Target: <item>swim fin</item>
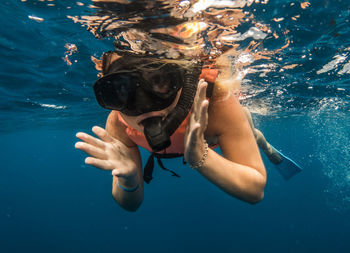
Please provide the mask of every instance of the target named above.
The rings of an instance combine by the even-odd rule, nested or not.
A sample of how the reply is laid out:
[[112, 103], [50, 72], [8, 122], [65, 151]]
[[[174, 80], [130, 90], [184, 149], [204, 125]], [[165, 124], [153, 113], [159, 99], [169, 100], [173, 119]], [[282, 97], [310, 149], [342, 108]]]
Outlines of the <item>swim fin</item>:
[[282, 157], [282, 161], [276, 164], [274, 164], [275, 167], [284, 178], [286, 180], [290, 179], [292, 177], [298, 173], [302, 171], [302, 169], [300, 165], [299, 165], [291, 159], [283, 154], [271, 145], [272, 148], [276, 150], [278, 154]]

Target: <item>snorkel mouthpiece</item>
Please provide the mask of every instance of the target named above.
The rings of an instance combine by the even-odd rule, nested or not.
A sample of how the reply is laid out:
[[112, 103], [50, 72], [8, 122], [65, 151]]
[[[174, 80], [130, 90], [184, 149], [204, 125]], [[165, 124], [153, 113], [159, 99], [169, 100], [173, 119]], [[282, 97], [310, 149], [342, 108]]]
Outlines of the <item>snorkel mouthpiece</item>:
[[146, 137], [147, 141], [151, 147], [153, 151], [157, 152], [163, 150], [168, 147], [169, 147], [171, 143], [170, 141], [170, 137], [167, 133], [167, 131], [164, 131], [162, 119], [162, 117], [152, 117], [144, 120], [140, 123], [144, 126], [144, 133]]
[[184, 79], [184, 85], [178, 102], [175, 108], [167, 116], [163, 121], [161, 117], [152, 117], [144, 120], [140, 123], [144, 126], [144, 133], [147, 140], [150, 146], [154, 152], [157, 152], [163, 150], [171, 145], [170, 137], [184, 120], [188, 114], [191, 109], [197, 89], [198, 83], [198, 79], [200, 72], [199, 63], [192, 69], [185, 72]]

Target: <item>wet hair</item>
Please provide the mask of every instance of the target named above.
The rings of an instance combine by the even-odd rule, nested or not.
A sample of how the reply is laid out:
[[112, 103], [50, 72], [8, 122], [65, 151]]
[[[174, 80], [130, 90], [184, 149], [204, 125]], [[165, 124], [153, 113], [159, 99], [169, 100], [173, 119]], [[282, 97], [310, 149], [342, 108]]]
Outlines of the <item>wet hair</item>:
[[232, 95], [236, 96], [239, 94], [241, 87], [241, 82], [243, 77], [242, 73], [239, 69], [235, 64], [235, 60], [234, 60], [237, 56], [237, 51], [233, 50], [229, 50], [220, 56], [215, 60], [215, 67], [219, 70], [219, 74], [215, 82], [213, 94], [213, 99], [218, 100], [224, 100], [228, 98]]
[[110, 73], [119, 71], [121, 70], [126, 71], [128, 70], [133, 71], [137, 70], [144, 71], [155, 71], [159, 70], [164, 67], [169, 66], [184, 70], [185, 70], [194, 66], [194, 64], [192, 61], [184, 60], [162, 59], [150, 57], [146, 57], [138, 56], [127, 55], [120, 57], [113, 57], [115, 53], [111, 52], [107, 52], [103, 59], [103, 75]]
[[[182, 74], [185, 71], [195, 67], [194, 61], [188, 60], [170, 59], [128, 55], [120, 56], [111, 51], [106, 53], [102, 60], [102, 75], [104, 75], [122, 70], [125, 71], [132, 71], [139, 70], [143, 72], [156, 71], [167, 66], [173, 68], [177, 68]], [[211, 99], [216, 100], [225, 100], [231, 95], [239, 92], [240, 86], [239, 72], [233, 72], [231, 67], [232, 63], [221, 58], [217, 66], [220, 72], [220, 73], [215, 82], [213, 93]]]

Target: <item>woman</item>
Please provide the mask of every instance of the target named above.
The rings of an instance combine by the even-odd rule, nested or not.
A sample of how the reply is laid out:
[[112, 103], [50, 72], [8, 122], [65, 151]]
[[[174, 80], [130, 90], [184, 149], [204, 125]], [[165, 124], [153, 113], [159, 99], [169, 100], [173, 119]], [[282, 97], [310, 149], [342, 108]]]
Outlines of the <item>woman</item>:
[[[230, 92], [230, 88], [224, 87], [217, 79], [210, 101], [207, 97], [208, 82], [202, 79], [194, 82], [193, 75], [198, 80], [199, 74], [195, 74], [190, 70], [196, 67], [192, 64], [184, 64], [169, 60], [158, 60], [148, 59], [148, 62], [136, 57], [116, 57], [112, 53], [104, 57], [103, 67], [104, 77], [95, 84], [95, 93], [100, 104], [107, 108], [115, 108], [107, 106], [108, 100], [120, 95], [119, 102], [131, 94], [127, 90], [124, 97], [119, 94], [125, 90], [123, 78], [127, 79], [129, 85], [134, 85], [133, 97], [140, 93], [139, 99], [132, 100], [133, 105], [128, 107], [118, 107], [122, 111], [112, 110], [108, 117], [105, 129], [96, 126], [91, 129], [98, 138], [79, 131], [76, 136], [83, 141], [76, 143], [75, 147], [89, 154], [91, 157], [86, 158], [85, 163], [104, 170], [112, 170], [113, 180], [112, 195], [121, 207], [129, 211], [136, 211], [143, 201], [143, 174], [138, 144], [152, 151], [163, 153], [160, 149], [172, 143], [169, 148], [182, 146], [184, 157], [189, 166], [193, 168], [201, 175], [230, 195], [250, 203], [256, 203], [263, 199], [266, 182], [266, 172], [252, 129], [245, 113], [236, 96]], [[195, 95], [189, 116], [182, 120], [173, 134], [176, 138], [167, 140], [160, 145], [152, 143], [153, 138], [152, 131], [157, 133], [154, 121], [164, 125], [168, 118], [174, 121], [174, 111], [179, 112], [178, 106], [183, 103], [183, 98], [186, 86], [192, 80]], [[138, 107], [139, 100], [149, 95], [149, 88], [164, 102], [162, 107], [158, 105], [145, 109], [146, 104]], [[111, 97], [110, 92], [98, 91], [99, 87], [103, 89], [116, 80], [119, 92]], [[207, 144], [221, 146], [222, 156], [210, 148]], [[172, 97], [161, 97], [172, 90], [174, 86], [178, 86], [173, 93]], [[138, 80], [142, 80], [148, 88], [140, 90]], [[178, 129], [187, 128], [182, 133], [182, 139]], [[142, 142], [142, 138], [147, 139], [148, 143]], [[129, 98], [123, 103], [131, 103]], [[177, 84], [184, 82], [183, 86]], [[138, 114], [135, 108], [139, 108]]]

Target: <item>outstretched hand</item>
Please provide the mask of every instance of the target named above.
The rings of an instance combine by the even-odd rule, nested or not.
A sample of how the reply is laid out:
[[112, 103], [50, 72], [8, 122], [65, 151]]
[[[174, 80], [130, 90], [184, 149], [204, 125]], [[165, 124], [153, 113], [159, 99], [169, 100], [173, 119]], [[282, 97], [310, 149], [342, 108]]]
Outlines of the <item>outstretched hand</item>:
[[83, 141], [75, 143], [75, 147], [83, 151], [91, 156], [85, 159], [85, 163], [94, 166], [103, 170], [108, 170], [112, 171], [112, 174], [118, 177], [122, 177], [127, 178], [131, 177], [136, 176], [137, 172], [137, 165], [130, 156], [130, 152], [128, 152], [128, 147], [118, 140], [113, 137], [104, 129], [100, 127], [96, 126], [91, 129], [98, 138], [92, 136], [88, 134], [81, 132], [77, 133], [75, 136]]
[[193, 107], [188, 126], [186, 131], [185, 140], [185, 150], [184, 157], [187, 162], [191, 165], [197, 164], [201, 160], [203, 155], [205, 151], [205, 144], [204, 133], [207, 127], [208, 121], [208, 110], [209, 102], [206, 98], [207, 81], [206, 83], [202, 78], [198, 84], [196, 95], [194, 99]]

